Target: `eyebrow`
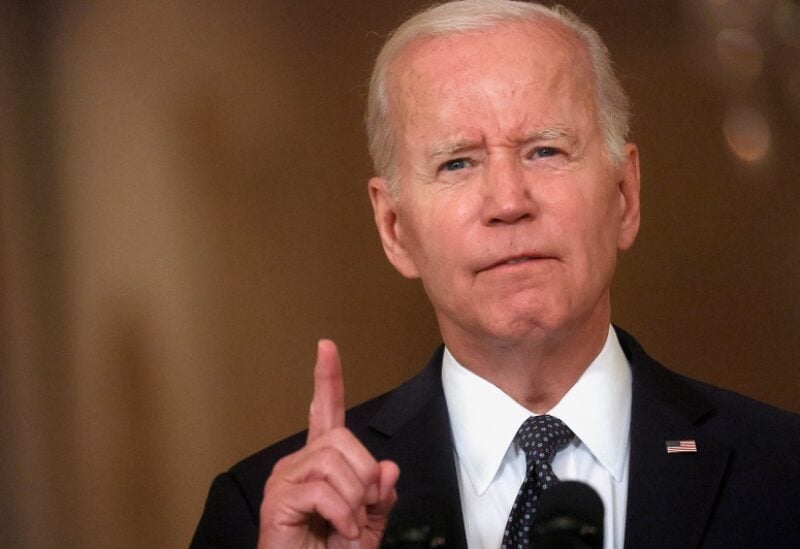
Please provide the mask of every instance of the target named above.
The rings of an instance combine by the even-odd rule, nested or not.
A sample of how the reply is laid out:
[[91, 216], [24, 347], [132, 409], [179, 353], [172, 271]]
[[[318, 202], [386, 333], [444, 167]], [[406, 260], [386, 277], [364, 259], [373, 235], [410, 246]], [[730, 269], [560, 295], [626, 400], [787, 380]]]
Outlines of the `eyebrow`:
[[[437, 158], [449, 156], [465, 150], [477, 148], [483, 144], [484, 140], [474, 140], [462, 139], [454, 142], [446, 141], [433, 143], [426, 151], [426, 158], [433, 160]], [[571, 144], [577, 143], [578, 139], [574, 132], [568, 128], [563, 126], [554, 126], [541, 129], [528, 134], [518, 141], [521, 143], [529, 143], [537, 141], [551, 141], [559, 139], [565, 139]]]
[[426, 151], [426, 157], [431, 160], [444, 156], [449, 156], [464, 150], [478, 148], [483, 142], [483, 140], [472, 140], [463, 139], [453, 142], [446, 141], [433, 143]]
[[575, 133], [567, 127], [561, 126], [556, 126], [542, 129], [527, 135], [523, 142], [530, 142], [542, 140], [548, 140], [565, 139], [572, 144], [577, 143], [578, 139]]

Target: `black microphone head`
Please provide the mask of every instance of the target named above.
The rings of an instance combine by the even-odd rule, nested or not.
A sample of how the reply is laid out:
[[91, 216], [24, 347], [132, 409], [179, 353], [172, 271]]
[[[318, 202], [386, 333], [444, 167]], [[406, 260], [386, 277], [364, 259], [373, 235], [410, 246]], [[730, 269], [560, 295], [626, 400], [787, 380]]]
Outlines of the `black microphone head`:
[[580, 549], [603, 548], [603, 532], [604, 510], [602, 500], [595, 490], [585, 483], [574, 481], [562, 481], [543, 492], [533, 521], [531, 541], [532, 545], [537, 548]]
[[380, 545], [381, 549], [445, 549], [452, 547], [453, 521], [453, 509], [444, 499], [441, 495], [426, 489], [417, 489], [400, 495], [396, 504], [390, 514], [386, 530]]

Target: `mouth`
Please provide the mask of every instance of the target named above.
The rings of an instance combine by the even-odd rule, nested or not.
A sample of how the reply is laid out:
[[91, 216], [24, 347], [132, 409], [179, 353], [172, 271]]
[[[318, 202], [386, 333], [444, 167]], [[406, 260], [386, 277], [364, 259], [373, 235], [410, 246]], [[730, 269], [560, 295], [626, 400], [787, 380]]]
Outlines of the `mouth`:
[[514, 258], [510, 259], [503, 262], [500, 264], [507, 265], [513, 265], [537, 259], [537, 257], [533, 256], [522, 256], [524, 257]]
[[531, 255], [518, 255], [501, 259], [479, 270], [479, 272], [492, 270], [508, 266], [512, 266], [519, 265], [531, 262], [544, 260], [551, 258], [540, 255], [533, 254]]

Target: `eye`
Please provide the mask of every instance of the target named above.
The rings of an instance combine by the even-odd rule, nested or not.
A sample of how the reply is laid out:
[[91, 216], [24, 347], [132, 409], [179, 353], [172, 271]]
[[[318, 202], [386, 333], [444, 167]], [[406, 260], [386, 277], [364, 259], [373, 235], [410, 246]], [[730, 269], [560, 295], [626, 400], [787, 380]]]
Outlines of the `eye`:
[[533, 158], [543, 158], [552, 157], [557, 155], [561, 152], [559, 150], [553, 147], [538, 147], [533, 150], [530, 156]]
[[441, 171], [456, 171], [464, 169], [469, 167], [473, 164], [467, 159], [463, 158], [458, 158], [446, 162], [441, 165], [439, 169]]

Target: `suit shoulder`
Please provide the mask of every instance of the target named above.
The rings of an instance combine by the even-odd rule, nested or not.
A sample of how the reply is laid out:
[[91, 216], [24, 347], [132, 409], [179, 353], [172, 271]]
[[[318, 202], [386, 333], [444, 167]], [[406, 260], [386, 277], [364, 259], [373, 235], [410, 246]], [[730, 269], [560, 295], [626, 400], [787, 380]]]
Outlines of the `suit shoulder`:
[[[258, 505], [262, 498], [263, 487], [277, 462], [284, 457], [301, 449], [306, 441], [307, 431], [303, 430], [278, 441], [266, 447], [243, 459], [230, 468], [227, 474], [239, 485], [246, 498], [251, 505]], [[365, 438], [369, 438], [369, 420], [385, 399], [391, 392], [370, 399], [346, 411], [346, 421], [348, 428], [363, 442]]]
[[758, 441], [762, 443], [776, 444], [793, 448], [800, 452], [800, 415], [767, 404], [741, 394], [700, 381], [684, 377], [683, 379], [696, 391], [704, 396], [713, 405], [713, 412], [705, 419], [705, 423], [715, 423], [721, 432], [736, 438], [743, 443]]
[[677, 425], [684, 421], [693, 424], [709, 435], [739, 450], [739, 457], [765, 455], [774, 455], [776, 459], [786, 461], [790, 452], [800, 452], [800, 416], [758, 401], [730, 390], [722, 388], [676, 373], [649, 356], [632, 336], [617, 328], [618, 336], [633, 371], [634, 408], [639, 416], [632, 418], [632, 427], [648, 428], [652, 423], [641, 418], [645, 415], [657, 416], [668, 425]]
[[650, 402], [659, 403], [673, 408], [676, 414], [685, 415], [688, 420], [725, 427], [734, 432], [745, 430], [760, 430], [767, 434], [782, 433], [796, 444], [800, 444], [800, 415], [775, 407], [738, 393], [672, 371], [647, 354], [638, 342], [630, 334], [615, 326], [619, 340], [632, 368], [633, 376], [634, 397], [645, 410], [651, 411]]

